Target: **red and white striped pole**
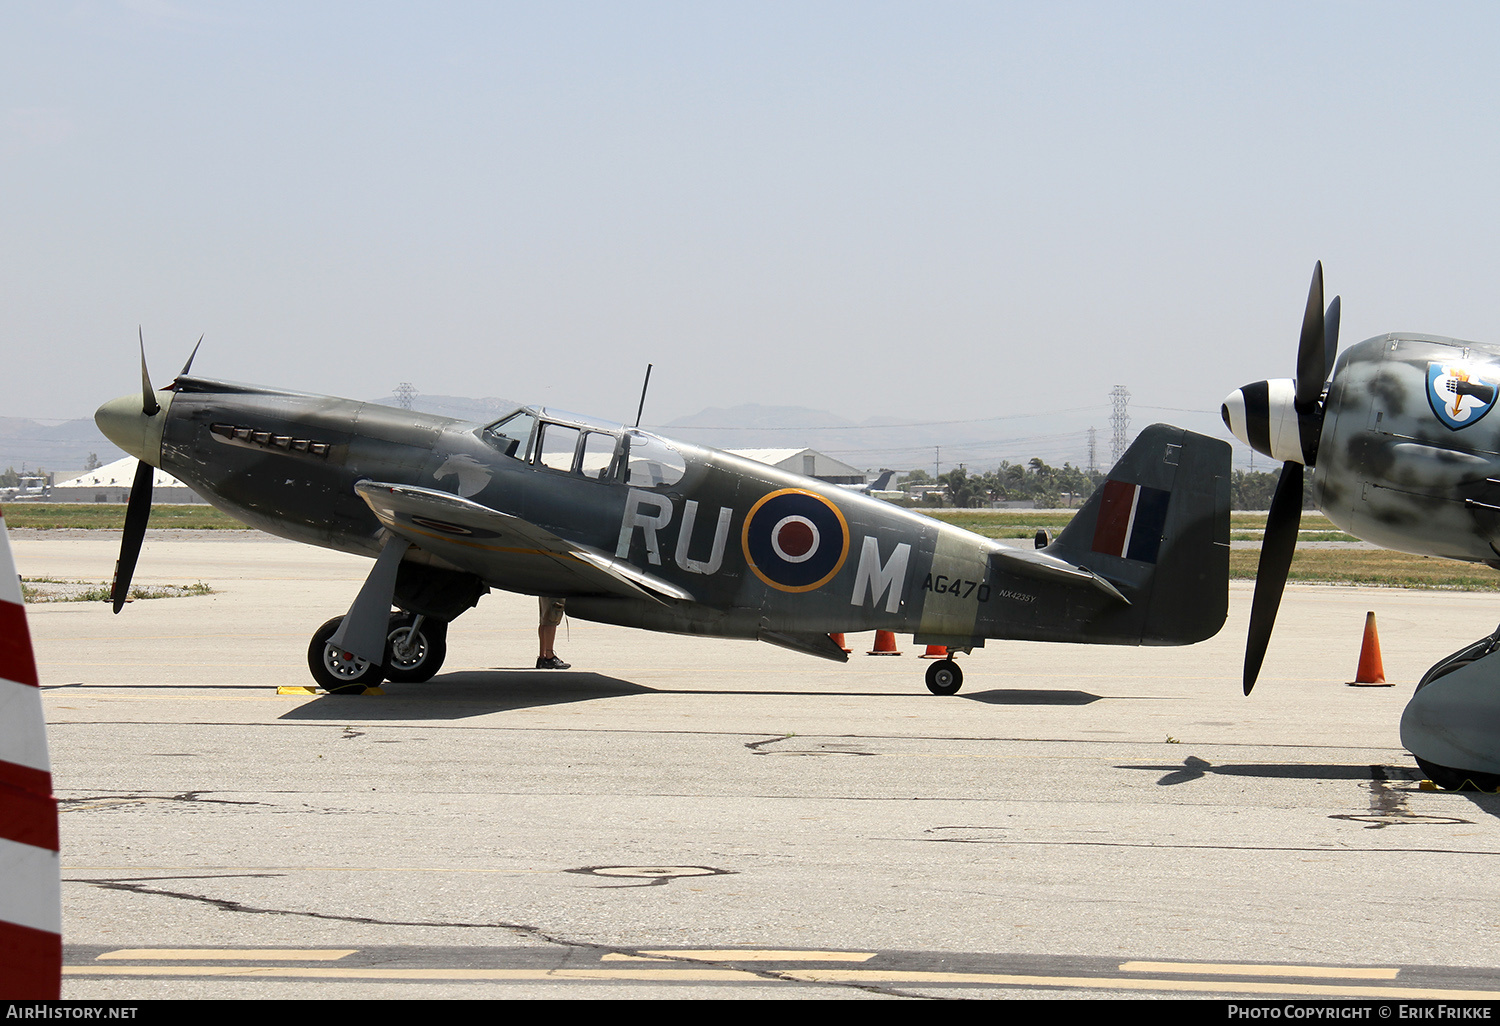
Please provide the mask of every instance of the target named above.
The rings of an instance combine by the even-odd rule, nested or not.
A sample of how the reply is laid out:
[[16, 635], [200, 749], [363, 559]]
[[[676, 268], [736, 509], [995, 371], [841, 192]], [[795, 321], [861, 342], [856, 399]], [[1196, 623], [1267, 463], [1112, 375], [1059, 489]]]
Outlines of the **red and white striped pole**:
[[3, 519], [0, 511], [0, 999], [59, 999], [61, 966], [60, 864], [57, 817], [35, 661], [27, 627], [23, 598]]

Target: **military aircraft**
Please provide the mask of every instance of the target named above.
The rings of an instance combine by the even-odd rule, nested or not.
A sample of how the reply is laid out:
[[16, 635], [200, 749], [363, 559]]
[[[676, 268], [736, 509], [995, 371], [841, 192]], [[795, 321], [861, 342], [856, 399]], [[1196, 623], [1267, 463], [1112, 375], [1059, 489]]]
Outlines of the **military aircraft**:
[[375, 557], [374, 567], [347, 611], [314, 631], [307, 658], [313, 678], [329, 692], [360, 692], [382, 681], [426, 681], [443, 663], [448, 625], [492, 588], [566, 599], [568, 613], [585, 619], [665, 632], [756, 639], [834, 661], [848, 658], [830, 634], [887, 629], [951, 651], [927, 670], [926, 685], [937, 694], [956, 693], [963, 676], [951, 653], [968, 653], [991, 637], [1110, 644], [1181, 645], [1212, 637], [1227, 611], [1229, 445], [1164, 424], [1145, 429], [1058, 539], [1039, 551], [1012, 548], [876, 499], [719, 451], [547, 408], [521, 407], [486, 425], [334, 397], [290, 392], [190, 376], [192, 358], [168, 387], [151, 387], [142, 343], [142, 390], [105, 403], [95, 416], [103, 433], [141, 461], [129, 502], [113, 593], [118, 613], [139, 553], [150, 504], [151, 466], [168, 471], [237, 520], [283, 538]]
[[897, 471], [887, 469], [883, 469], [874, 480], [861, 484], [839, 484], [841, 488], [862, 494], [868, 494], [872, 492], [884, 490]]
[[[1312, 496], [1319, 509], [1339, 528], [1381, 546], [1406, 552], [1500, 566], [1500, 418], [1486, 421], [1500, 384], [1500, 347], [1427, 334], [1391, 333], [1361, 341], [1336, 358], [1341, 303], [1337, 296], [1324, 310], [1322, 265], [1318, 262], [1312, 278], [1293, 378], [1255, 382], [1234, 390], [1225, 400], [1220, 413], [1233, 434], [1257, 451], [1284, 463], [1271, 504], [1253, 598], [1244, 673], [1244, 692], [1249, 695], [1261, 667], [1296, 544], [1302, 504], [1304, 466], [1313, 467]], [[1499, 630], [1438, 662], [1423, 676], [1401, 719], [1401, 741], [1436, 784], [1453, 790], [1468, 781], [1488, 791], [1500, 787], [1500, 660]]]

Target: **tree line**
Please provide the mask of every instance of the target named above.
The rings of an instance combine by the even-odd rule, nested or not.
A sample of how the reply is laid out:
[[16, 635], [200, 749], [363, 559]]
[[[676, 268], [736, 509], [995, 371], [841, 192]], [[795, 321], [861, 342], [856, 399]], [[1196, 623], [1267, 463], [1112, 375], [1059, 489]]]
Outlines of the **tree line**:
[[[1029, 501], [1037, 508], [1065, 508], [1081, 506], [1107, 476], [1104, 472], [1089, 473], [1067, 462], [1057, 469], [1036, 457], [1024, 463], [1003, 462], [995, 470], [972, 473], [962, 466], [933, 477], [919, 468], [897, 480], [898, 489], [916, 485], [941, 485], [942, 493], [929, 492], [926, 504], [966, 508], [986, 507], [997, 502]], [[1233, 470], [1230, 481], [1231, 508], [1238, 510], [1263, 510], [1268, 508], [1280, 476], [1280, 467], [1270, 472]], [[1303, 508], [1312, 508], [1305, 479]]]

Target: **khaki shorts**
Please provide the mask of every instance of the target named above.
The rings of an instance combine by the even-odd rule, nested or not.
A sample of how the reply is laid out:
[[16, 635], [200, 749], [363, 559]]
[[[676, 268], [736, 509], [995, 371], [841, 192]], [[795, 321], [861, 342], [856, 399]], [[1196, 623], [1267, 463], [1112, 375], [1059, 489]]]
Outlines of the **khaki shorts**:
[[544, 596], [539, 596], [539, 606], [540, 626], [557, 627], [562, 621], [565, 610], [565, 600]]

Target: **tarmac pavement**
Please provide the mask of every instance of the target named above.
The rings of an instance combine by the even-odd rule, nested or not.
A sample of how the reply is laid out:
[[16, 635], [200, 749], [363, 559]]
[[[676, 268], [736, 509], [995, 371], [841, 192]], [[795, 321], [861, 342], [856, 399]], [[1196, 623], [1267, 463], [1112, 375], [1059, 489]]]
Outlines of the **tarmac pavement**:
[[[1254, 696], [1239, 688], [1250, 587], [1232, 585], [1229, 623], [1214, 640], [1185, 649], [1136, 649], [995, 642], [961, 660], [967, 679], [957, 697], [930, 696], [914, 645], [901, 658], [865, 657], [871, 635], [849, 636], [856, 653], [842, 666], [756, 643], [656, 635], [568, 619], [557, 647], [573, 671], [536, 671], [535, 600], [494, 593], [452, 627], [445, 671], [424, 685], [386, 685], [380, 697], [277, 693], [311, 685], [304, 657], [313, 628], [348, 607], [369, 561], [250, 534], [150, 534], [139, 564], [137, 584], [210, 584], [213, 595], [133, 602], [117, 617], [102, 602], [31, 605], [62, 825], [65, 998], [128, 1000], [171, 997], [592, 997], [1171, 996], [1500, 999], [1499, 796], [1430, 792], [1398, 739], [1399, 714], [1425, 667], [1496, 626], [1495, 595], [1291, 586]], [[22, 576], [107, 580], [119, 536], [12, 532]], [[1367, 610], [1376, 610], [1390, 688], [1350, 688]]]

